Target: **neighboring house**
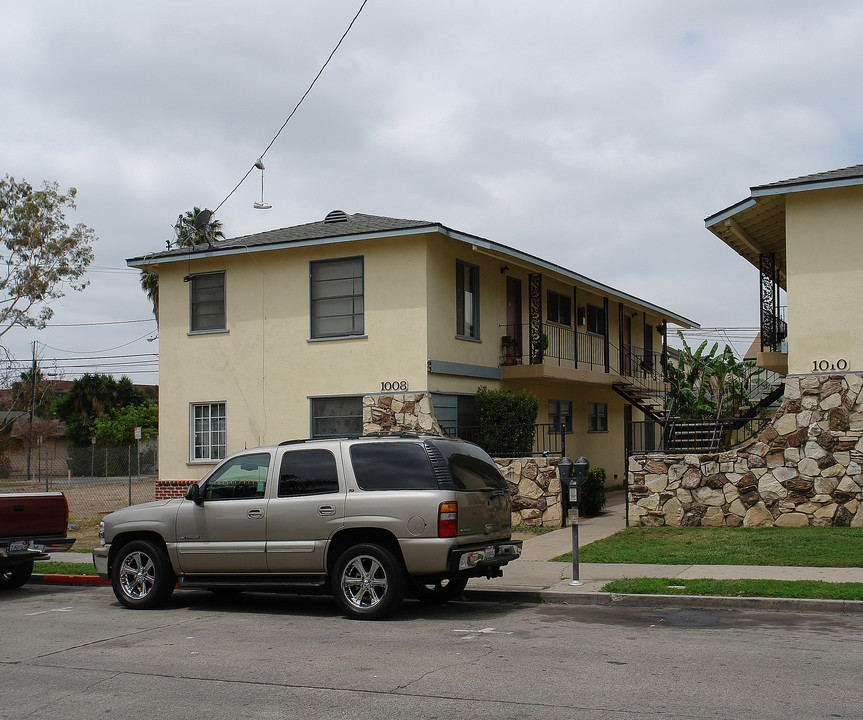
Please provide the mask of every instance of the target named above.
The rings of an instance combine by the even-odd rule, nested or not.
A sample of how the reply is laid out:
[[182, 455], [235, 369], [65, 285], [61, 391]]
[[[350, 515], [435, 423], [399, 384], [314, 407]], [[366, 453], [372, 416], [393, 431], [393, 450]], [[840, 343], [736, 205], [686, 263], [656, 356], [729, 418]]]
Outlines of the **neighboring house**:
[[[863, 221], [863, 164], [851, 167], [753, 187], [749, 197], [705, 220], [706, 227], [760, 271], [761, 352], [757, 356], [759, 366], [794, 375], [825, 372], [863, 372], [863, 335], [856, 331], [859, 309], [863, 303], [863, 243], [859, 240]], [[787, 291], [787, 319], [782, 316], [779, 288]]]
[[670, 322], [686, 329], [697, 325], [682, 316], [521, 251], [435, 223], [332, 211], [323, 221], [129, 259], [130, 267], [155, 269], [159, 276], [160, 328], [160, 478], [165, 481], [195, 481], [217, 460], [239, 449], [296, 438], [363, 433], [363, 398], [430, 399], [437, 422], [450, 433], [473, 423], [473, 396], [479, 385], [532, 391], [540, 400], [539, 422], [567, 425], [567, 454], [587, 456], [592, 465], [606, 467], [610, 487], [624, 483], [624, 420], [643, 417], [625, 398], [641, 405], [638, 381], [661, 376], [665, 363], [665, 329]]
[[[760, 336], [755, 355], [758, 365], [785, 374], [784, 398], [772, 421], [744, 446], [718, 454], [632, 457], [630, 463], [630, 519], [642, 524], [754, 526], [863, 525], [863, 337], [858, 330], [858, 313], [863, 301], [863, 165], [752, 187], [748, 198], [705, 219], [707, 228], [760, 270]], [[787, 318], [783, 317], [780, 288], [787, 296]]]

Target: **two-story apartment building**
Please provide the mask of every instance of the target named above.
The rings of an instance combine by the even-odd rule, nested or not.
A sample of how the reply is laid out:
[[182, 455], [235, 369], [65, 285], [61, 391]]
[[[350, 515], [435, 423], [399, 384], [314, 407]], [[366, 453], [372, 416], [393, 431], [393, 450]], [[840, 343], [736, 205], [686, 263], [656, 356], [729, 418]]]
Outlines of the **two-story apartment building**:
[[685, 317], [524, 252], [435, 223], [334, 211], [318, 222], [133, 258], [127, 264], [158, 271], [160, 312], [160, 473], [163, 480], [196, 480], [217, 460], [239, 449], [295, 438], [361, 434], [364, 396], [422, 394], [430, 400], [438, 423], [450, 432], [472, 423], [472, 399], [479, 385], [532, 391], [540, 400], [539, 421], [566, 425], [568, 455], [585, 455], [594, 466], [606, 467], [609, 487], [622, 484], [624, 475], [624, 420], [643, 417], [626, 398], [642, 406], [637, 381], [662, 375], [667, 325], [696, 326]]

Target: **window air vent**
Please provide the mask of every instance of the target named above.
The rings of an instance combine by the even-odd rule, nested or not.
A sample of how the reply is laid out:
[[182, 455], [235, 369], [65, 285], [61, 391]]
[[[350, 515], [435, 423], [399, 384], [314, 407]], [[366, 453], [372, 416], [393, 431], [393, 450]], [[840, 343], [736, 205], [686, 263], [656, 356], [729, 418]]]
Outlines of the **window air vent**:
[[333, 210], [326, 216], [324, 222], [328, 223], [347, 222], [348, 218], [347, 214], [341, 210]]

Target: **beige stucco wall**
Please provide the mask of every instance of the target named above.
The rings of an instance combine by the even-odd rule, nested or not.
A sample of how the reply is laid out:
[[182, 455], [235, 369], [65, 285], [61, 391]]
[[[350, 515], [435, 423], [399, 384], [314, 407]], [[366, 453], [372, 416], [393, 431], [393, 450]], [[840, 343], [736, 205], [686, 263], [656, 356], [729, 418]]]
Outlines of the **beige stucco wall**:
[[786, 239], [788, 282], [788, 369], [790, 375], [820, 371], [863, 371], [863, 334], [858, 332], [860, 309], [863, 305], [863, 242], [859, 241], [863, 224], [863, 187], [850, 187], [788, 194], [786, 198]]
[[[425, 238], [420, 238], [346, 243], [338, 251], [333, 245], [199, 260], [162, 265], [160, 271], [160, 472], [162, 479], [200, 478], [211, 465], [189, 464], [189, 402], [226, 402], [228, 453], [253, 446], [309, 436], [309, 397], [325, 395], [360, 395], [380, 392], [383, 381], [405, 380], [412, 391], [426, 389], [426, 311]], [[366, 337], [324, 341], [309, 341], [309, 262], [315, 259], [364, 256]], [[184, 274], [226, 269], [227, 332], [189, 335], [189, 284], [182, 281]]]

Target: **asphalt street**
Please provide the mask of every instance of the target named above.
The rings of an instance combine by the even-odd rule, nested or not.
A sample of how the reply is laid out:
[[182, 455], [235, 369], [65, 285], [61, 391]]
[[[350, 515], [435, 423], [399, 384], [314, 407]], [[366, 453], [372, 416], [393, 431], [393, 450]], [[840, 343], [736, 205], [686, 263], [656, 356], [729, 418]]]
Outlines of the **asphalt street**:
[[161, 718], [570, 718], [861, 718], [860, 680], [863, 675], [863, 617], [855, 615], [716, 609], [462, 602], [431, 608], [409, 600], [390, 620], [372, 623], [346, 620], [330, 598], [248, 593], [227, 599], [204, 592], [177, 591], [166, 610], [134, 611], [120, 607], [109, 588], [29, 585], [0, 597], [0, 715], [6, 720], [28, 718], [76, 720], [102, 717]]

